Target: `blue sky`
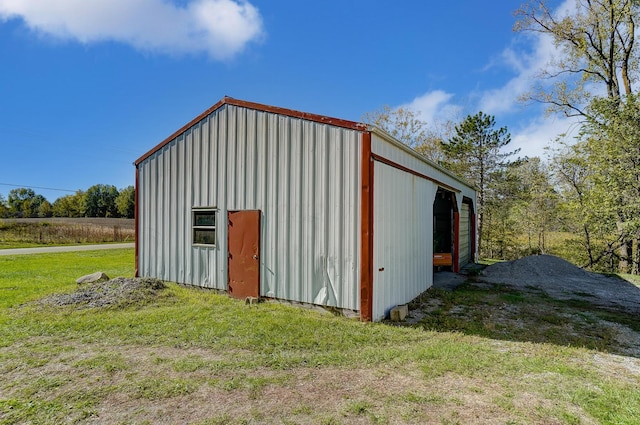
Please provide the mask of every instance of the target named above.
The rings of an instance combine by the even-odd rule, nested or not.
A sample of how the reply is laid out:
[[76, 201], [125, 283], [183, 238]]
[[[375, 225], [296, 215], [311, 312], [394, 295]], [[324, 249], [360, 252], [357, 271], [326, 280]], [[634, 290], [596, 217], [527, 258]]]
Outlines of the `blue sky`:
[[476, 0], [454, 0], [447, 2], [401, 1], [396, 2], [333, 0], [314, 2], [271, 0], [91, 0], [0, 0], [0, 193], [6, 198], [13, 185], [31, 187], [51, 201], [70, 192], [52, 189], [79, 190], [100, 183], [122, 188], [134, 184], [134, 160], [227, 94], [231, 97], [357, 121], [365, 114], [386, 105], [413, 107], [427, 123], [450, 118], [459, 119], [480, 110], [495, 115], [497, 125], [509, 127], [513, 146], [527, 155], [543, 155], [542, 148], [571, 125], [561, 117], [546, 117], [541, 105], [524, 105], [516, 99], [534, 84], [535, 71], [549, 60], [555, 48], [548, 39], [513, 32], [513, 13], [521, 1], [480, 2]]

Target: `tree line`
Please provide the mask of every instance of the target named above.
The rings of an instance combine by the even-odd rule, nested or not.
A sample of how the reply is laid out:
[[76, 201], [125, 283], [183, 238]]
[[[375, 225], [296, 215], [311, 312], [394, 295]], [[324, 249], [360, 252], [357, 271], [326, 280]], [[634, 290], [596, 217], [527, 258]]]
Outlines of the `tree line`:
[[114, 185], [97, 184], [90, 187], [85, 191], [79, 190], [74, 194], [61, 197], [51, 203], [42, 195], [36, 194], [34, 190], [29, 188], [17, 188], [10, 191], [6, 200], [0, 194], [0, 218], [66, 217], [70, 218], [85, 217], [91, 217], [134, 218], [135, 208], [135, 188], [131, 186], [118, 190]]
[[478, 188], [477, 210], [480, 256], [501, 259], [512, 259], [531, 254], [554, 253], [591, 270], [640, 274], [640, 95], [635, 85], [640, 79], [640, 57], [635, 39], [635, 23], [640, 16], [640, 2], [633, 0], [576, 2], [564, 11], [553, 11], [548, 1], [531, 0], [516, 11], [515, 31], [541, 34], [553, 40], [558, 55], [542, 68], [533, 89], [521, 100], [547, 104], [549, 114], [558, 113], [579, 119], [579, 134], [572, 140], [559, 137], [546, 158], [519, 158], [516, 151], [509, 151], [510, 135], [506, 127], [497, 127], [495, 117], [479, 112], [457, 122], [429, 123], [421, 121], [416, 113], [405, 108], [393, 109], [387, 106], [365, 115], [363, 119], [382, 128], [426, 157], [465, 177]]

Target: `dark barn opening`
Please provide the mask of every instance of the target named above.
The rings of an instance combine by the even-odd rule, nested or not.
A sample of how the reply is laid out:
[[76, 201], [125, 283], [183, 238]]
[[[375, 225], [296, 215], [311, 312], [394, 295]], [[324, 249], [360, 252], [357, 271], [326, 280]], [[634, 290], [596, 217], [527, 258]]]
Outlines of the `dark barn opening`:
[[433, 266], [437, 268], [444, 267], [450, 268], [453, 266], [454, 234], [454, 212], [456, 209], [455, 197], [454, 193], [441, 188], [439, 188], [435, 197], [433, 211], [434, 211], [433, 242]]

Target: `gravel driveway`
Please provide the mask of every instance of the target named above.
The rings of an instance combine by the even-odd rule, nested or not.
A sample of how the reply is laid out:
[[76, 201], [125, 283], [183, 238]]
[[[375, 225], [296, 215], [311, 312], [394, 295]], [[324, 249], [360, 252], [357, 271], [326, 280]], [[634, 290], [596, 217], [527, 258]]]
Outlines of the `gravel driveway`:
[[560, 258], [549, 255], [539, 255], [526, 257], [518, 260], [494, 264], [484, 269], [478, 279], [487, 283], [506, 284], [515, 287], [525, 287], [541, 289], [550, 297], [560, 300], [583, 300], [602, 307], [620, 310], [640, 315], [640, 288], [618, 277], [610, 277], [586, 271]]

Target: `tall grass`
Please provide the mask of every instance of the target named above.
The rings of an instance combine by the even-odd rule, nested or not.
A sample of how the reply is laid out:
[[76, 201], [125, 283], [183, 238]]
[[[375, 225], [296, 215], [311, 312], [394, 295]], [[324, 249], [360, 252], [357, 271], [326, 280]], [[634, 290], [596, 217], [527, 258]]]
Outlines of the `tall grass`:
[[123, 227], [117, 224], [112, 226], [103, 226], [95, 223], [59, 222], [41, 222], [0, 222], [0, 248], [40, 245], [51, 245], [93, 243], [120, 242], [134, 241], [135, 236], [135, 229]]

